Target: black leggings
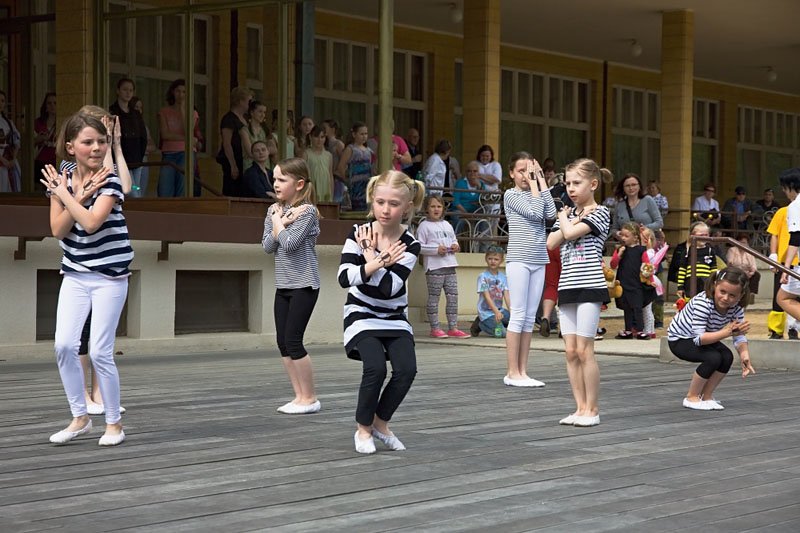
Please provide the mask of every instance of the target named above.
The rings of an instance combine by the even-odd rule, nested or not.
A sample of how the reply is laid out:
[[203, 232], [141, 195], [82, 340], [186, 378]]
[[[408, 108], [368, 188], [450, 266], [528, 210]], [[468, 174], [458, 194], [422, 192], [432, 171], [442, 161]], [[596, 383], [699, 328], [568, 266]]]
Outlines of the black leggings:
[[[369, 337], [358, 342], [357, 346], [363, 365], [363, 370], [356, 413], [356, 421], [363, 426], [371, 426], [375, 415], [388, 422], [407, 394], [414, 380], [417, 370], [413, 338], [405, 337]], [[392, 376], [381, 394], [381, 389], [387, 374], [386, 361], [388, 357], [392, 367]]]
[[79, 355], [87, 355], [89, 350], [88, 350], [90, 334], [92, 313], [90, 311], [84, 324], [82, 331], [80, 340]]
[[277, 289], [275, 295], [274, 312], [277, 342], [281, 355], [296, 360], [301, 359], [306, 356], [307, 352], [303, 345], [303, 337], [318, 297], [319, 290], [308, 287], [297, 289]]
[[692, 339], [680, 339], [676, 341], [669, 341], [669, 347], [673, 354], [680, 359], [687, 361], [701, 363], [695, 372], [701, 377], [708, 380], [716, 370], [727, 375], [733, 362], [733, 355], [730, 349], [722, 343], [718, 342], [701, 346], [697, 346]]

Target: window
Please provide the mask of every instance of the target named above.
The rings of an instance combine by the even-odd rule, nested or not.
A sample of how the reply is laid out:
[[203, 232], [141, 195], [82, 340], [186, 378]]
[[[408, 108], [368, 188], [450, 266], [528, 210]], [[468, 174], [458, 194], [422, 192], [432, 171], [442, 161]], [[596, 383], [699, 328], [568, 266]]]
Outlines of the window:
[[[315, 41], [315, 116], [320, 119], [333, 118], [339, 122], [345, 135], [354, 121], [365, 122], [369, 127], [370, 135], [374, 134], [378, 118], [378, 48], [372, 45], [319, 37]], [[410, 126], [423, 132], [426, 107], [426, 55], [400, 50], [394, 50], [392, 57], [394, 70], [393, 83], [395, 132], [402, 137]]]
[[612, 91], [612, 109], [611, 113], [612, 129], [612, 168], [615, 174], [621, 176], [631, 172], [639, 175], [645, 182], [652, 179], [659, 180], [660, 168], [660, 126], [659, 105], [660, 95], [656, 92], [635, 88], [615, 86]]
[[717, 174], [718, 132], [719, 103], [713, 100], [694, 99], [692, 129], [693, 133], [692, 156], [692, 197], [700, 195], [706, 183], [716, 183]]
[[[797, 131], [800, 126], [800, 115], [774, 110], [767, 110], [741, 106], [738, 110], [737, 182], [750, 187], [757, 193], [767, 187], [775, 185], [777, 176], [782, 170], [800, 165], [800, 136]], [[782, 194], [776, 189], [776, 195]]]
[[247, 86], [255, 92], [261, 92], [263, 88], [263, 26], [255, 24], [248, 23], [246, 29], [246, 48], [247, 52], [246, 69]]
[[[109, 71], [109, 104], [115, 100], [116, 83], [120, 77], [132, 78], [136, 85], [136, 95], [142, 100], [144, 107], [144, 119], [155, 141], [158, 142], [158, 110], [166, 104], [166, 91], [170, 83], [176, 79], [185, 78], [183, 38], [184, 34], [184, 15], [165, 15], [163, 16], [139, 17], [109, 21], [108, 32], [120, 46], [110, 46], [108, 51]], [[212, 69], [211, 18], [206, 15], [195, 15], [193, 19], [195, 56], [194, 61], [195, 104], [200, 116], [200, 127], [205, 139], [215, 139], [215, 132], [209, 129], [211, 125], [212, 98], [210, 77]], [[126, 11], [134, 8], [157, 7], [153, 5], [145, 6], [124, 0], [109, 0], [108, 11], [112, 13]]]
[[501, 69], [501, 136], [498, 159], [505, 162], [513, 152], [521, 150], [533, 151], [534, 156], [541, 160], [551, 156], [559, 166], [587, 154], [589, 139], [589, 81], [558, 77], [540, 73], [509, 69]]

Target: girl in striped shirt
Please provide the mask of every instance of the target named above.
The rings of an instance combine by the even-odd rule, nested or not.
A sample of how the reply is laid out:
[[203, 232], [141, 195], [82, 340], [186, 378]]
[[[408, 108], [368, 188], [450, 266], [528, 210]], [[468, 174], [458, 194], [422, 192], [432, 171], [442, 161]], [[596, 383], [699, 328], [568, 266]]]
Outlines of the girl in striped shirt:
[[74, 158], [76, 165], [73, 172], [58, 174], [50, 164], [45, 169], [43, 182], [51, 199], [50, 222], [53, 235], [59, 239], [64, 253], [60, 270], [64, 276], [59, 295], [55, 341], [55, 352], [63, 385], [69, 402], [73, 420], [65, 429], [52, 435], [49, 441], [61, 445], [92, 430], [92, 425], [87, 412], [83, 374], [78, 356], [78, 350], [82, 326], [91, 309], [94, 315], [90, 339], [90, 352], [105, 406], [106, 431], [99, 441], [99, 445], [110, 446], [120, 444], [125, 437], [121, 423], [119, 400], [120, 392], [118, 372], [113, 358], [116, 327], [127, 295], [129, 267], [133, 257], [124, 216], [120, 205], [124, 199], [120, 180], [102, 167], [108, 148], [108, 132], [103, 123], [93, 116], [79, 113], [65, 121], [60, 138], [65, 141], [57, 147], [59, 154]]
[[277, 202], [271, 205], [266, 216], [262, 244], [265, 252], [275, 254], [275, 282], [276, 290], [274, 306], [276, 337], [284, 367], [289, 377], [295, 395], [294, 399], [278, 408], [278, 412], [286, 414], [308, 414], [318, 412], [321, 407], [315, 392], [312, 363], [303, 344], [303, 336], [318, 298], [320, 283], [318, 260], [315, 247], [317, 238], [320, 232], [318, 211], [315, 206], [315, 193], [306, 162], [300, 158], [291, 158], [278, 163], [274, 170], [274, 186]]
[[510, 157], [509, 172], [515, 186], [504, 193], [504, 206], [508, 224], [509, 239], [506, 260], [506, 273], [508, 281], [511, 307], [506, 339], [507, 347], [507, 373], [504, 379], [505, 385], [523, 387], [543, 387], [545, 383], [529, 377], [526, 372], [534, 321], [544, 287], [545, 265], [550, 262], [546, 247], [546, 220], [556, 217], [556, 209], [541, 168], [536, 160], [526, 152], [517, 152]]
[[680, 359], [700, 363], [692, 377], [688, 392], [683, 401], [683, 407], [699, 410], [720, 410], [724, 408], [713, 396], [714, 391], [728, 372], [733, 362], [733, 353], [721, 341], [728, 337], [732, 338], [741, 360], [743, 378], [755, 371], [750, 361], [748, 345], [745, 335], [751, 326], [745, 319], [743, 310], [749, 299], [749, 282], [746, 272], [734, 267], [726, 267], [708, 277], [704, 290], [691, 299], [672, 321], [668, 329], [668, 345], [673, 354]]
[[607, 169], [601, 168], [591, 159], [578, 159], [565, 168], [565, 186], [570, 199], [574, 202], [574, 207], [561, 209], [547, 241], [548, 249], [559, 247], [562, 265], [558, 290], [560, 330], [564, 339], [568, 376], [577, 407], [574, 413], [560, 420], [559, 424], [585, 427], [599, 424], [599, 370], [594, 353], [594, 341], [597, 331], [602, 303], [608, 299], [607, 287], [603, 273], [603, 247], [609, 232], [611, 221], [608, 208], [595, 203], [594, 194], [601, 181], [605, 181], [612, 174]]
[[[344, 245], [338, 275], [340, 285], [349, 290], [344, 309], [344, 341], [347, 357], [362, 361], [363, 369], [356, 413], [357, 430], [354, 436], [355, 450], [360, 453], [370, 454], [376, 451], [373, 436], [393, 450], [404, 450], [406, 446], [388, 429], [388, 422], [407, 394], [416, 374], [416, 360], [412, 327], [406, 315], [408, 300], [406, 282], [419, 256], [421, 246], [403, 223], [412, 219], [415, 209], [420, 208], [424, 195], [424, 185], [398, 171], [390, 170], [371, 178], [366, 189], [367, 201], [374, 221], [353, 227]], [[387, 385], [381, 391], [386, 375], [386, 359], [392, 363], [392, 375]]]

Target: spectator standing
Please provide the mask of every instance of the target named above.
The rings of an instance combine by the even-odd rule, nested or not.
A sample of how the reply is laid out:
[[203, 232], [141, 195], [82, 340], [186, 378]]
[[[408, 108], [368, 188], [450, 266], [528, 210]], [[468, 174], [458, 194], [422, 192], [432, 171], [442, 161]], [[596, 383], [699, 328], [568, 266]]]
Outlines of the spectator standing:
[[663, 221], [659, 208], [653, 198], [645, 195], [641, 180], [638, 175], [630, 173], [624, 176], [615, 189], [615, 197], [617, 201], [614, 219], [612, 225], [612, 233], [617, 233], [624, 223], [631, 221], [653, 230], [662, 229]]
[[[244, 171], [250, 168], [253, 163], [252, 145], [258, 141], [262, 141], [266, 143], [268, 139], [272, 140], [264, 126], [267, 110], [266, 105], [257, 100], [251, 100], [248, 106], [248, 110], [246, 116], [247, 122], [247, 126], [242, 130], [243, 134], [242, 138], [243, 144], [243, 159]], [[267, 143], [268, 149], [271, 144]]]
[[[147, 131], [143, 117], [139, 112], [132, 108], [130, 102], [135, 92], [135, 84], [130, 78], [121, 78], [117, 83], [117, 99], [109, 108], [110, 113], [118, 117], [121, 130], [121, 147], [126, 163], [132, 166], [139, 165], [144, 159], [147, 148]], [[130, 196], [135, 197], [142, 196], [144, 189], [141, 184], [142, 166], [130, 169], [132, 184]]]
[[21, 143], [21, 138], [19, 132], [6, 114], [7, 95], [4, 91], [0, 91], [0, 192], [21, 192], [21, 173], [19, 164], [17, 160], [17, 156]]
[[311, 180], [314, 185], [317, 196], [317, 200], [321, 202], [331, 202], [333, 199], [333, 177], [332, 154], [325, 149], [326, 134], [320, 125], [315, 125], [309, 134], [310, 144], [304, 155], [308, 165]]
[[655, 202], [658, 207], [661, 214], [662, 218], [666, 216], [669, 209], [668, 198], [662, 194], [659, 183], [654, 180], [648, 182], [647, 193]]
[[[452, 149], [452, 144], [447, 139], [440, 139], [435, 146], [434, 152], [425, 163], [423, 171], [425, 178], [426, 189], [430, 195], [442, 196], [444, 192], [440, 189], [446, 189], [450, 188], [454, 185], [456, 180], [452, 179], [449, 165], [446, 161], [448, 160]], [[432, 187], [439, 190], [431, 190]]]
[[244, 171], [242, 136], [241, 130], [246, 127], [246, 120], [245, 115], [252, 97], [252, 91], [245, 87], [236, 87], [231, 91], [230, 110], [222, 117], [220, 125], [221, 141], [221, 147], [216, 159], [223, 169], [223, 194], [227, 196], [239, 196], [241, 188], [240, 178]]
[[294, 151], [296, 157], [304, 157], [304, 153], [310, 146], [310, 134], [315, 125], [314, 119], [312, 117], [304, 115], [300, 119], [297, 126], [295, 141], [295, 147]]
[[39, 180], [42, 175], [42, 171], [46, 165], [56, 166], [55, 144], [57, 135], [56, 128], [56, 94], [53, 92], [48, 92], [45, 96], [40, 109], [39, 116], [34, 120], [35, 144], [36, 154], [33, 180], [35, 189], [39, 190], [43, 190]]
[[[183, 197], [185, 193], [185, 174], [179, 171], [178, 168], [185, 169], [186, 165], [185, 153], [186, 143], [185, 123], [186, 107], [186, 89], [185, 80], [177, 79], [170, 84], [166, 94], [166, 99], [168, 106], [162, 108], [158, 113], [160, 141], [163, 162], [175, 164], [161, 166], [157, 191], [158, 197]], [[193, 109], [193, 130], [191, 136], [192, 150], [196, 169], [196, 152], [201, 143], [201, 139], [199, 127], [199, 113]]]
[[403, 168], [403, 170], [406, 174], [415, 179], [422, 170], [423, 164], [423, 153], [420, 144], [420, 132], [415, 128], [409, 128], [405, 139], [409, 154], [411, 157], [411, 163]]
[[367, 126], [361, 122], [354, 122], [348, 137], [348, 142], [335, 173], [345, 184], [349, 192], [350, 208], [355, 211], [367, 211], [367, 206], [366, 190], [367, 184], [374, 173], [374, 155], [371, 149], [367, 146], [368, 132]]
[[[339, 125], [334, 119], [325, 119], [322, 123], [326, 136], [325, 149], [331, 153], [332, 157], [332, 163], [333, 169], [337, 168], [342, 154], [345, 147], [344, 143], [338, 138], [340, 130]], [[339, 199], [334, 198], [334, 201], [338, 203], [340, 200], [340, 196]]]
[[[144, 158], [142, 160], [139, 188], [139, 196], [146, 196], [148, 188], [150, 168], [145, 164], [148, 162], [149, 156], [158, 150], [152, 137], [149, 129], [146, 125], [147, 139], [147, 146]], [[143, 116], [143, 101], [134, 95], [129, 104], [132, 107]]]
[[[412, 159], [406, 141], [400, 136], [392, 134], [392, 141], [393, 145], [392, 156], [392, 168], [398, 171], [402, 171], [405, 166], [411, 164]], [[368, 145], [373, 152], [377, 157], [379, 139], [377, 135], [368, 140]]]

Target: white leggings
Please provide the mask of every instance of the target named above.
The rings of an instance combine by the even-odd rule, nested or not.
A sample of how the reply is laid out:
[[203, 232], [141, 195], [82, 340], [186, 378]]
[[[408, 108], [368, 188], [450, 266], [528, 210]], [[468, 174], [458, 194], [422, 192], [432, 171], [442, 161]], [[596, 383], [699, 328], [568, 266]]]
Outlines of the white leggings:
[[536, 313], [542, 296], [545, 274], [545, 265], [539, 264], [531, 264], [520, 262], [511, 262], [506, 264], [506, 274], [509, 288], [510, 304], [510, 317], [507, 330], [515, 333], [532, 332]]
[[562, 336], [571, 335], [575, 335], [593, 339], [597, 333], [601, 309], [601, 303], [597, 302], [582, 302], [584, 303], [563, 304], [559, 305], [558, 309], [559, 313], [559, 325]]
[[643, 309], [644, 333], [652, 334], [655, 333], [655, 327], [654, 316], [651, 302], [646, 306]]
[[93, 310], [90, 334], [89, 353], [97, 376], [105, 408], [106, 423], [113, 424], [120, 422], [120, 388], [118, 372], [114, 360], [114, 346], [116, 329], [126, 298], [128, 286], [128, 278], [110, 279], [95, 273], [65, 273], [59, 294], [55, 338], [55, 352], [60, 375], [73, 417], [86, 415], [85, 386], [83, 371], [78, 354], [82, 329], [90, 310]]

